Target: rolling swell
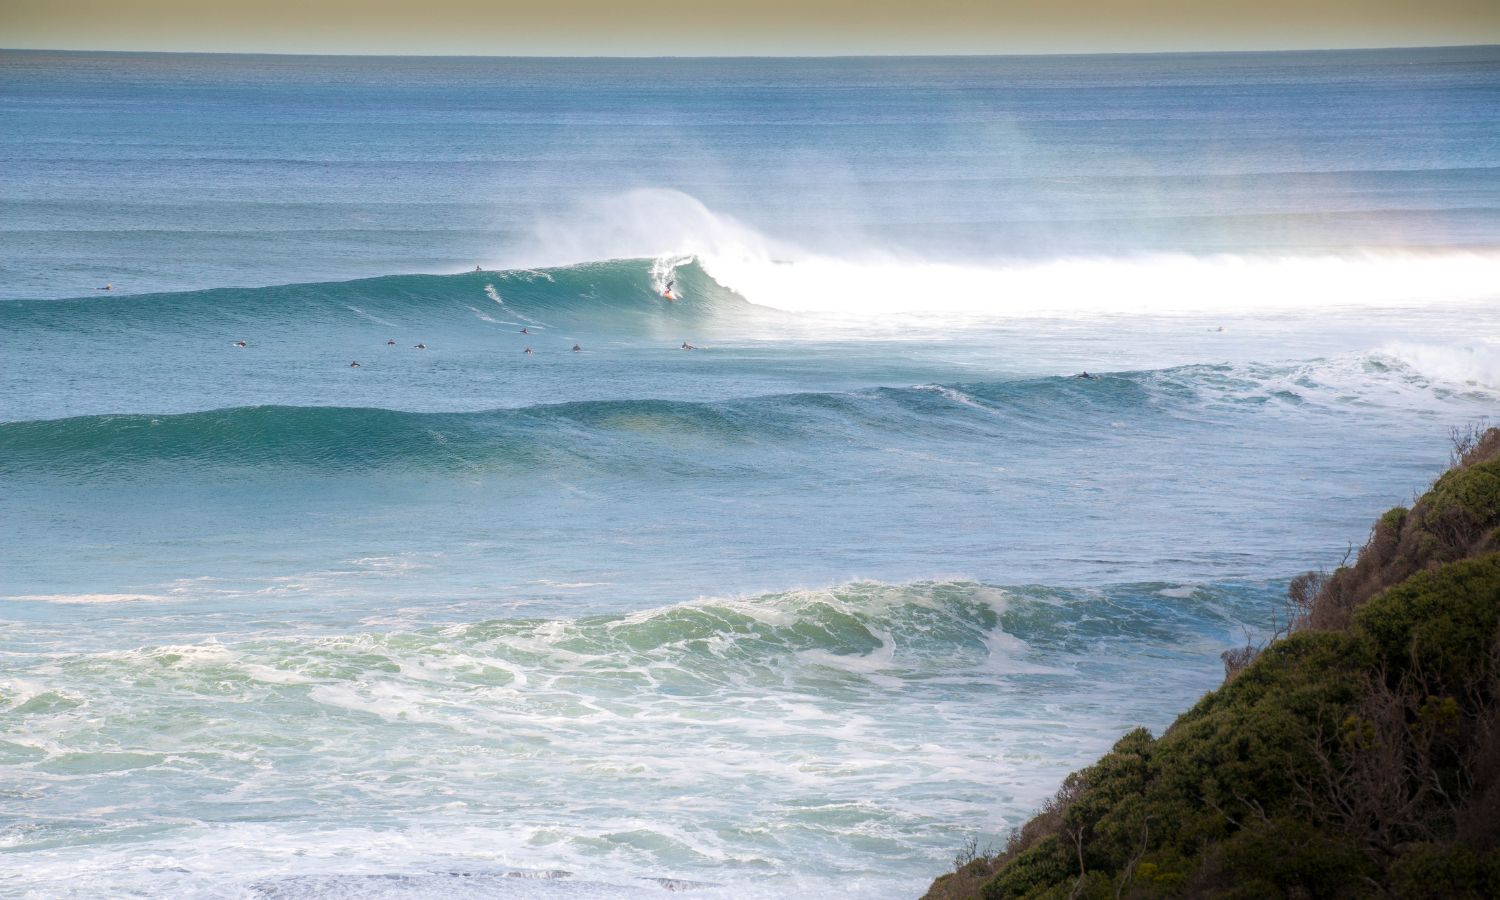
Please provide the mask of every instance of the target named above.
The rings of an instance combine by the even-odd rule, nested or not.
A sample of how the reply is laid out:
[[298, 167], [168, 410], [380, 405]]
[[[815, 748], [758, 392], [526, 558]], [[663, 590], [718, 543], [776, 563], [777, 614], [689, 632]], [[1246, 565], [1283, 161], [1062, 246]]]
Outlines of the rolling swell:
[[1198, 365], [1104, 375], [1087, 381], [1072, 377], [1047, 377], [972, 384], [881, 387], [845, 392], [808, 392], [705, 402], [646, 399], [584, 401], [469, 412], [415, 412], [375, 408], [251, 406], [170, 415], [126, 414], [0, 423], [0, 473], [49, 472], [80, 477], [121, 477], [139, 467], [239, 468], [290, 467], [321, 472], [352, 472], [371, 469], [536, 471], [582, 467], [628, 473], [641, 469], [688, 474], [783, 465], [774, 451], [843, 447], [882, 447], [894, 440], [913, 446], [992, 440], [1018, 444], [1072, 440], [1166, 417], [1180, 430], [1254, 412], [1307, 415], [1353, 404], [1366, 406], [1430, 388], [1425, 379], [1389, 359], [1362, 358], [1287, 366]]
[[555, 268], [472, 272], [450, 275], [395, 275], [347, 281], [135, 295], [99, 295], [61, 300], [0, 300], [0, 321], [12, 327], [60, 328], [85, 331], [97, 329], [116, 335], [122, 330], [259, 332], [268, 327], [303, 327], [323, 322], [394, 326], [410, 324], [437, 325], [446, 321], [472, 328], [477, 310], [494, 319], [553, 327], [587, 327], [625, 333], [647, 329], [654, 325], [749, 314], [753, 308], [744, 299], [714, 282], [696, 262], [684, 262], [673, 269], [679, 300], [664, 304], [652, 277], [652, 260], [617, 259]]
[[646, 440], [697, 437], [731, 440], [747, 431], [745, 416], [714, 404], [644, 401], [587, 402], [468, 413], [420, 413], [364, 408], [261, 406], [162, 416], [138, 415], [85, 416], [59, 420], [0, 424], [0, 471], [49, 470], [83, 475], [104, 474], [125, 465], [174, 464], [238, 467], [293, 466], [326, 471], [354, 470], [389, 466], [433, 469], [482, 464], [494, 467], [539, 468], [568, 456], [599, 457], [608, 453], [611, 442], [632, 434]]
[[331, 472], [390, 467], [435, 470], [471, 467], [531, 470], [582, 464], [619, 470], [640, 466], [684, 472], [714, 466], [714, 453], [739, 446], [761, 448], [780, 443], [867, 443], [880, 435], [959, 439], [990, 434], [1007, 425], [1022, 431], [1051, 427], [1052, 408], [1064, 402], [1125, 408], [1145, 402], [1140, 385], [1126, 377], [1089, 394], [1066, 377], [987, 385], [881, 388], [845, 393], [803, 393], [712, 402], [645, 400], [588, 401], [461, 413], [426, 413], [367, 408], [258, 406], [169, 415], [105, 415], [0, 424], [0, 472], [47, 471], [87, 477], [106, 477], [137, 466], [244, 467], [294, 467]]

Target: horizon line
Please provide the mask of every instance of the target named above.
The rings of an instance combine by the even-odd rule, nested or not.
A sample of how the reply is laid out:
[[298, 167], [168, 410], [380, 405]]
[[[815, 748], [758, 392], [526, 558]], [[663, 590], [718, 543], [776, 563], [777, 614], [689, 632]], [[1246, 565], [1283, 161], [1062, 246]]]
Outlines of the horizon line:
[[203, 50], [121, 49], [46, 47], [0, 47], [0, 53], [36, 53], [261, 57], [346, 58], [386, 59], [394, 58], [427, 59], [634, 60], [734, 60], [895, 59], [913, 59], [1030, 57], [1215, 55], [1306, 54], [1341, 52], [1375, 52], [1401, 50], [1500, 49], [1498, 43], [1394, 44], [1318, 47], [1282, 47], [1215, 49], [972, 52], [947, 51], [890, 53], [684, 54], [534, 54], [511, 53], [491, 54], [457, 53], [336, 51], [311, 52], [271, 50]]

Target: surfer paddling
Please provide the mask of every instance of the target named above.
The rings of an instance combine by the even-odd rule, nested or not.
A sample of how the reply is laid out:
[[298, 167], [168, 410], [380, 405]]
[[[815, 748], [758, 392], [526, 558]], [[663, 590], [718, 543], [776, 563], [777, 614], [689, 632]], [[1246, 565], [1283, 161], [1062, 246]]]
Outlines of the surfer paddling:
[[232, 345], [239, 348], [245, 348], [248, 344], [242, 340], [237, 340], [232, 342]]

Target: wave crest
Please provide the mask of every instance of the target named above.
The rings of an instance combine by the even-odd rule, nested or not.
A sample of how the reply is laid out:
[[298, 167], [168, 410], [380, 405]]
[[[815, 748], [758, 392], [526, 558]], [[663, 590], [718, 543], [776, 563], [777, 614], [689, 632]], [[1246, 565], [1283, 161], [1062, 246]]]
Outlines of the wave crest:
[[859, 320], [896, 315], [991, 318], [1117, 314], [1229, 314], [1265, 311], [1311, 313], [1337, 308], [1402, 307], [1493, 299], [1500, 295], [1500, 251], [1412, 251], [1386, 248], [1336, 255], [1151, 254], [1138, 256], [995, 260], [914, 256], [864, 236], [848, 236], [836, 250], [811, 250], [760, 232], [678, 190], [642, 189], [591, 201], [546, 222], [515, 256], [556, 264], [578, 259], [671, 257], [696, 259], [714, 281], [760, 307]]
[[[388, 467], [443, 471], [589, 468], [705, 475], [719, 466], [775, 466], [775, 458], [754, 454], [725, 455], [734, 448], [763, 449], [767, 442], [853, 443], [879, 447], [898, 434], [928, 447], [952, 436], [977, 436], [1007, 442], [1056, 435], [1056, 410], [1071, 409], [1075, 416], [1059, 427], [1070, 430], [1175, 410], [1213, 416], [1252, 412], [1312, 414], [1351, 406], [1400, 408], [1454, 400], [1467, 412], [1473, 400], [1493, 399], [1481, 383], [1444, 381], [1433, 365], [1420, 369], [1380, 352], [1284, 365], [1198, 365], [1101, 375], [1087, 382], [1070, 376], [773, 395], [707, 402], [645, 399], [572, 402], [470, 412], [414, 412], [373, 408], [260, 406], [166, 415], [106, 415], [0, 423], [0, 472], [59, 471], [80, 477], [115, 478], [135, 466], [202, 467], [302, 467], [326, 472]], [[1451, 366], [1453, 361], [1432, 348], [1407, 351], [1408, 356], [1432, 355]], [[1458, 375], [1474, 374], [1460, 364]]]

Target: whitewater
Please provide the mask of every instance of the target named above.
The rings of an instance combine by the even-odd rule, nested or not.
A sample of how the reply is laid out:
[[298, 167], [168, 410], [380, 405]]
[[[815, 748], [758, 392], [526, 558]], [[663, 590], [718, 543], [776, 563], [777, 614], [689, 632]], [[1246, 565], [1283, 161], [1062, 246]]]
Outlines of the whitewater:
[[443, 60], [0, 52], [0, 567], [0, 895], [21, 897], [418, 898], [917, 896], [969, 841], [996, 845], [1075, 769], [1137, 724], [1158, 731], [1221, 677], [1220, 650], [1269, 633], [1289, 577], [1338, 563], [1384, 509], [1407, 502], [1448, 462], [1449, 434], [1500, 411], [1500, 57], [1495, 48], [1119, 57], [791, 60]]

